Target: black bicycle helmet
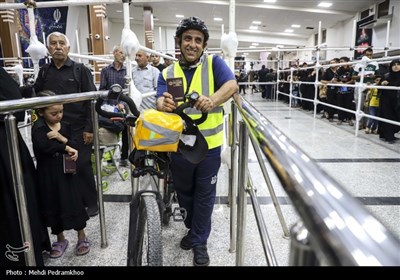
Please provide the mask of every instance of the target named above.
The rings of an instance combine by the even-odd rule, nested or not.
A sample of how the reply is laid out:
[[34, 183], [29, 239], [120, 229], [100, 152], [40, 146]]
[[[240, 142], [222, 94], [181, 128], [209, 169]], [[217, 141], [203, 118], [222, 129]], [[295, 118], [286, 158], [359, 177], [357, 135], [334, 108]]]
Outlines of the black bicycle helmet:
[[176, 31], [176, 37], [180, 38], [182, 34], [185, 30], [192, 29], [194, 29], [198, 30], [204, 34], [205, 40], [203, 41], [207, 42], [209, 38], [209, 34], [208, 29], [204, 22], [200, 18], [196, 17], [190, 17], [188, 18], [182, 19], [178, 25]]

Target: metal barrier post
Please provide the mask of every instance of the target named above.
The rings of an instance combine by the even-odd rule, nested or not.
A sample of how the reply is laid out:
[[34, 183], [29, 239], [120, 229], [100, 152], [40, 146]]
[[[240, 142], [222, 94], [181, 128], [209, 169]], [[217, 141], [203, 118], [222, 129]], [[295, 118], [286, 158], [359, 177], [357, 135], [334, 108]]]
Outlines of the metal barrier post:
[[283, 237], [287, 239], [289, 239], [290, 235], [286, 222], [281, 210], [280, 205], [278, 200], [267, 170], [265, 165], [263, 164], [263, 160], [262, 155], [257, 142], [251, 134], [250, 135], [250, 139], [252, 144], [254, 148], [255, 153], [265, 181], [268, 189], [276, 212], [283, 231]]
[[99, 217], [101, 237], [101, 247], [105, 249], [108, 245], [107, 240], [107, 235], [105, 223], [104, 203], [103, 200], [102, 182], [101, 171], [101, 164], [99, 151], [100, 149], [98, 134], [99, 129], [98, 122], [98, 117], [97, 113], [95, 109], [96, 100], [92, 100], [91, 105], [91, 111], [93, 123], [93, 131], [94, 151], [96, 167], [96, 183], [98, 192], [99, 212]]
[[240, 120], [239, 125], [239, 137], [240, 141], [239, 156], [239, 161], [240, 169], [238, 181], [238, 204], [237, 227], [237, 240], [236, 263], [237, 266], [243, 266], [244, 262], [244, 242], [246, 222], [246, 213], [247, 199], [245, 191], [247, 187], [248, 176], [247, 172], [248, 166], [247, 162], [248, 160], [248, 131], [245, 122]]
[[28, 246], [24, 251], [25, 260], [26, 266], [36, 266], [36, 262], [34, 252], [34, 247], [29, 219], [29, 214], [27, 210], [27, 204], [22, 169], [18, 139], [17, 124], [15, 116], [11, 115], [7, 115], [4, 120], [6, 126], [8, 150], [9, 151], [11, 170], [16, 200], [17, 209], [20, 225], [22, 242], [21, 247]]
[[231, 103], [230, 126], [230, 136], [231, 144], [230, 142], [231, 150], [231, 159], [230, 182], [229, 204], [230, 208], [230, 245], [229, 252], [236, 252], [236, 234], [237, 216], [237, 212], [238, 176], [238, 157], [237, 140], [238, 136], [237, 129], [237, 109], [233, 101]]
[[291, 227], [291, 240], [290, 247], [289, 266], [318, 266], [319, 262], [315, 253], [310, 246], [309, 239], [308, 240], [309, 232], [305, 227], [302, 222], [298, 222]]

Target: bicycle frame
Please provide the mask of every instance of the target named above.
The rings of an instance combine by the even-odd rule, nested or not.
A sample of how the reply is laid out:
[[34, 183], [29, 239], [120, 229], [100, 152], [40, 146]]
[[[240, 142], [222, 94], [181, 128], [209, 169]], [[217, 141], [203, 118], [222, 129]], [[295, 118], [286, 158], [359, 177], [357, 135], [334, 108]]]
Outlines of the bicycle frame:
[[[150, 266], [162, 266], [162, 250], [161, 223], [168, 224], [171, 216], [176, 220], [183, 221], [186, 216], [186, 210], [177, 206], [172, 213], [171, 208], [173, 200], [173, 192], [169, 183], [168, 179], [170, 175], [169, 168], [170, 159], [167, 152], [140, 151], [134, 150], [129, 156], [129, 160], [135, 167], [132, 171], [132, 200], [130, 204], [130, 214], [128, 240], [127, 265], [141, 266], [144, 263]], [[126, 122], [126, 124], [133, 127], [140, 114], [135, 105], [132, 99], [124, 95], [122, 88], [118, 85], [112, 85], [109, 95], [109, 98], [123, 101], [127, 103], [133, 115], [122, 113], [124, 112], [109, 112], [102, 110], [100, 101], [96, 103], [96, 109], [99, 114], [108, 118], [117, 118]], [[175, 110], [176, 114], [180, 115], [185, 122], [187, 126], [192, 122], [191, 130], [197, 129], [197, 125], [203, 122], [207, 117], [207, 113], [203, 113], [200, 119], [192, 120], [182, 111], [186, 108], [193, 106], [199, 98], [199, 94], [195, 92], [187, 95], [187, 100]], [[184, 217], [181, 219], [175, 219], [175, 217]], [[202, 138], [204, 144], [206, 139]]]
[[129, 235], [128, 246], [127, 265], [140, 266], [144, 263], [150, 266], [162, 266], [161, 222], [166, 208], [164, 203], [166, 183], [169, 166], [169, 158], [166, 153], [162, 153], [146, 151], [133, 151], [130, 158], [136, 155], [139, 159], [135, 162], [136, 165], [132, 172], [133, 188], [133, 194], [130, 206], [130, 212]]
[[[165, 162], [168, 160], [166, 156], [164, 159], [160, 157], [158, 152], [142, 151], [135, 151], [143, 154], [143, 160], [141, 165], [135, 167], [132, 172], [133, 188], [133, 196], [139, 191], [158, 191], [163, 198], [165, 185], [166, 173], [169, 167], [169, 162]], [[157, 177], [157, 183], [154, 182], [154, 180], [151, 180], [148, 185], [145, 189], [139, 189], [139, 187], [148, 184], [139, 184], [140, 178], [146, 174], [150, 174], [152, 178]], [[159, 169], [162, 164], [167, 165], [163, 169]], [[160, 161], [165, 161], [163, 162], [160, 163]]]

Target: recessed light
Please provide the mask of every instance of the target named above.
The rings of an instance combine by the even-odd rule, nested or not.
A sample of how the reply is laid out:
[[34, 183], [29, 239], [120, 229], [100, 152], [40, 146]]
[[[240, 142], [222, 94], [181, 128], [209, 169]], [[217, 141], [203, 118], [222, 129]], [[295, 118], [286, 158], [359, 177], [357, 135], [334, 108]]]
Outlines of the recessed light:
[[256, 48], [256, 46], [250, 45], [249, 48]]
[[291, 27], [295, 28], [299, 28], [302, 26], [297, 24], [292, 24]]
[[124, 11], [120, 10], [116, 10], [116, 13], [122, 13]]
[[177, 13], [176, 18], [184, 18], [184, 15], [180, 15], [178, 14]]
[[327, 8], [333, 5], [331, 4], [333, 3], [327, 2], [320, 2], [318, 5], [318, 7], [322, 7]]
[[252, 45], [254, 46], [258, 46], [260, 44], [258, 43], [253, 42]]
[[250, 26], [249, 29], [252, 30], [258, 30], [258, 26]]
[[223, 19], [218, 17], [216, 17], [215, 16], [214, 21], [223, 21]]
[[253, 21], [252, 24], [259, 25], [261, 25], [261, 21]]
[[290, 33], [295, 31], [292, 29], [285, 29], [285, 31], [284, 32]]

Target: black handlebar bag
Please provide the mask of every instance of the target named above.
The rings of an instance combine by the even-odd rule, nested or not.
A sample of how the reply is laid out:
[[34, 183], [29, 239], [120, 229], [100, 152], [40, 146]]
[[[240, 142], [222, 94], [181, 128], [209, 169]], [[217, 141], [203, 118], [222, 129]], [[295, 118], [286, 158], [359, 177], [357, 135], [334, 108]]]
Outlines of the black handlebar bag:
[[181, 116], [185, 123], [178, 146], [178, 151], [182, 153], [185, 158], [189, 161], [194, 164], [198, 163], [204, 159], [208, 151], [208, 145], [205, 138], [200, 131], [198, 127], [192, 119], [186, 115]]

